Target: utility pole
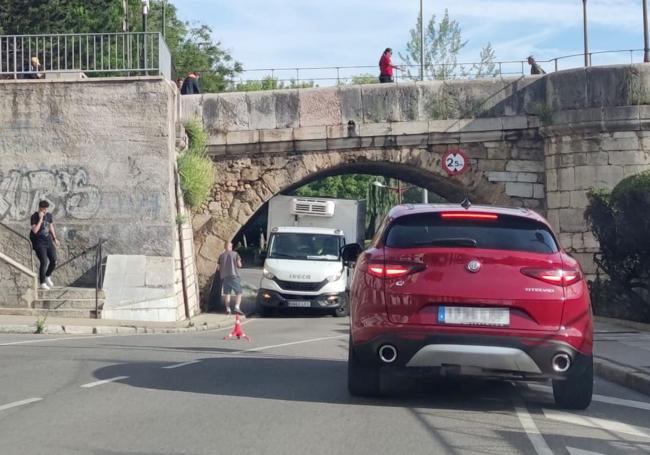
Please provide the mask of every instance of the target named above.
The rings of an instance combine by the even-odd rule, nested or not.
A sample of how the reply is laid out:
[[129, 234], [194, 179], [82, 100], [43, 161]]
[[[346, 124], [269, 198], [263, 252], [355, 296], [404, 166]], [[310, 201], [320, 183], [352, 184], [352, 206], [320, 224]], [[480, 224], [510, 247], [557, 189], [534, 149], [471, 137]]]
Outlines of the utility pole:
[[423, 81], [424, 79], [424, 41], [423, 10], [423, 0], [420, 0], [420, 11], [419, 15], [420, 21], [420, 80]]
[[129, 14], [128, 4], [128, 0], [122, 0], [123, 12], [123, 19], [122, 28], [124, 33], [128, 32], [129, 30], [128, 18]]
[[587, 4], [587, 0], [583, 0], [583, 24], [584, 46], [584, 52], [585, 68], [590, 66], [588, 46], [588, 35]]
[[147, 33], [147, 18], [149, 10], [149, 0], [142, 0], [142, 16], [143, 32]]
[[643, 0], [643, 61], [647, 63], [650, 62], [650, 45], [648, 41], [648, 0]]
[[167, 36], [166, 35], [166, 0], [162, 0], [162, 26], [161, 28], [163, 37]]

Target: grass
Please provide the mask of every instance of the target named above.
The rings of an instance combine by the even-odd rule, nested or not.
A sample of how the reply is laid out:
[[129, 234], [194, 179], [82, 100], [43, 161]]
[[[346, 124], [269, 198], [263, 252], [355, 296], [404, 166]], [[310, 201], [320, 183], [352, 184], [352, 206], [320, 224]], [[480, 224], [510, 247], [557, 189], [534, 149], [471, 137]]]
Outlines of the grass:
[[208, 136], [198, 121], [190, 121], [185, 124], [185, 128], [189, 139], [189, 148], [179, 158], [177, 163], [183, 197], [185, 202], [192, 210], [196, 210], [202, 206], [208, 199], [214, 182], [214, 170], [213, 163], [210, 158], [206, 155], [206, 151]]

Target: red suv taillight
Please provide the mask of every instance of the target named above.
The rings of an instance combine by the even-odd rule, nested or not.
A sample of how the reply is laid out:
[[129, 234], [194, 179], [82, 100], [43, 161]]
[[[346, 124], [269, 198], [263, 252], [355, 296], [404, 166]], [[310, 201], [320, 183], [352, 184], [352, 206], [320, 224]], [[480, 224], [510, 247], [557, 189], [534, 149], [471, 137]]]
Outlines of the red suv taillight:
[[524, 268], [520, 270], [523, 274], [547, 283], [559, 286], [569, 286], [581, 280], [582, 276], [580, 270], [574, 269], [552, 269], [530, 268]]
[[424, 264], [411, 264], [389, 263], [385, 264], [381, 263], [370, 263], [368, 265], [367, 272], [371, 275], [380, 278], [399, 278], [424, 270]]

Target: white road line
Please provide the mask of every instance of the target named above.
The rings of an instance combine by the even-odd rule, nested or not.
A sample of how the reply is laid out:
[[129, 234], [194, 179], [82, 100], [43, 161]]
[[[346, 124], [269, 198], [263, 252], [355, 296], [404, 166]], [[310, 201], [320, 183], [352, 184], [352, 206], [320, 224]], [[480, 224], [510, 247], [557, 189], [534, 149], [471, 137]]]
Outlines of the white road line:
[[161, 368], [164, 369], [174, 369], [179, 368], [190, 365], [202, 362], [199, 360], [193, 360], [195, 361], [190, 361], [173, 365], [165, 366]]
[[557, 421], [583, 426], [600, 429], [610, 432], [627, 434], [650, 439], [649, 429], [630, 425], [612, 420], [598, 418], [586, 416], [570, 414], [565, 412], [544, 409], [543, 411], [546, 418]]
[[55, 341], [72, 340], [79, 340], [93, 338], [103, 338], [108, 337], [101, 335], [96, 335], [92, 336], [88, 336], [66, 337], [56, 338], [27, 340], [14, 342], [0, 343], [0, 346], [6, 346], [26, 344], [35, 343]]
[[[598, 402], [617, 405], [644, 410], [650, 410], [650, 402], [645, 402], [633, 400], [617, 398], [598, 394], [594, 394], [592, 400]], [[552, 387], [544, 385], [538, 384], [526, 384], [532, 390], [541, 391], [545, 392], [552, 393]]]
[[567, 451], [568, 451], [570, 455], [606, 455], [599, 452], [595, 452], [586, 450], [578, 449], [571, 447], [567, 447]]
[[527, 410], [522, 400], [518, 398], [519, 399], [515, 399], [515, 409], [520, 422], [530, 441], [538, 455], [553, 455], [552, 451], [539, 431], [536, 425]]
[[98, 381], [97, 381], [85, 384], [80, 386], [80, 387], [85, 388], [90, 388], [117, 381], [130, 378], [127, 376], [120, 376], [112, 378]]
[[236, 354], [252, 352], [257, 352], [282, 347], [295, 345], [315, 342], [336, 339], [343, 338], [347, 338], [349, 335], [338, 335], [340, 336], [335, 336], [309, 339], [293, 342], [285, 343], [274, 345], [266, 346], [244, 350], [236, 352]]
[[43, 400], [43, 398], [31, 398], [27, 399], [10, 403], [4, 405], [0, 405], [0, 411], [2, 411], [16, 407], [17, 407], [25, 405]]

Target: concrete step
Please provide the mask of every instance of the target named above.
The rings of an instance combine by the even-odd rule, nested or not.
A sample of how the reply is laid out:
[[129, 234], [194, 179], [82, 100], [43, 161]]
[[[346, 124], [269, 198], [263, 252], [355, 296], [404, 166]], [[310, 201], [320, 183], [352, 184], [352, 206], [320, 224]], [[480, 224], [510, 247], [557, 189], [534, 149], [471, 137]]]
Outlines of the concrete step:
[[29, 316], [40, 317], [63, 318], [95, 318], [95, 313], [94, 309], [90, 310], [76, 309], [46, 310], [42, 309], [20, 308], [6, 308], [0, 307], [0, 315], [10, 315]]
[[[38, 289], [38, 300], [48, 300], [52, 301], [57, 300], [95, 300], [95, 288], [71, 287], [56, 287], [49, 290]], [[103, 299], [105, 298], [103, 290], [99, 290], [99, 299]]]
[[[32, 307], [34, 309], [39, 309], [48, 310], [57, 309], [94, 310], [96, 305], [95, 298], [91, 299], [78, 299], [52, 300], [38, 299], [33, 302]], [[100, 310], [103, 306], [104, 300], [99, 299], [98, 303]]]

